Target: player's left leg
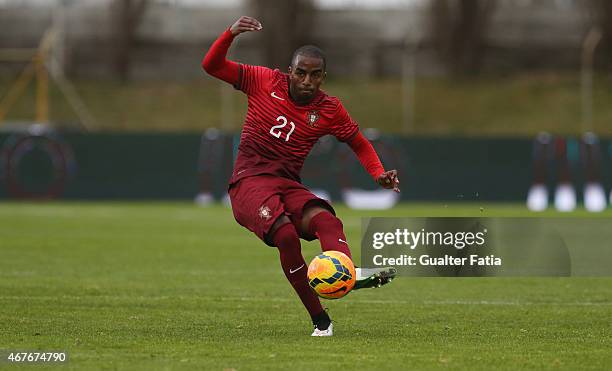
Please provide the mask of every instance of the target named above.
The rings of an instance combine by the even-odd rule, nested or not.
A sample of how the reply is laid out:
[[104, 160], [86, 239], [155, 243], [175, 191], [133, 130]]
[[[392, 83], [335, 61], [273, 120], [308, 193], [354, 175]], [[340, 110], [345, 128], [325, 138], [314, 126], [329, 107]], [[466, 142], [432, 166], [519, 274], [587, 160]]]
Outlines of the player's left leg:
[[340, 219], [331, 213], [328, 209], [321, 206], [314, 202], [311, 202], [310, 205], [305, 205], [301, 220], [301, 230], [306, 234], [314, 236], [320, 241], [322, 251], [331, 251], [329, 250], [340, 251], [352, 259], [352, 256], [343, 229], [343, 225]]
[[[333, 250], [342, 252], [352, 259], [350, 251], [343, 229], [343, 225], [340, 219], [333, 215], [328, 208], [321, 205], [316, 202], [312, 202], [305, 205], [302, 215], [301, 225], [301, 229], [309, 235], [316, 236], [319, 240], [323, 251]], [[390, 267], [367, 269], [356, 267], [356, 281], [354, 289], [369, 288], [379, 287], [392, 281], [396, 274], [396, 270]]]
[[[308, 241], [319, 239], [322, 251], [340, 251], [352, 259], [352, 255], [343, 230], [343, 224], [335, 215], [335, 211], [328, 202], [314, 195], [300, 183], [285, 179], [283, 201], [287, 211], [300, 237]], [[396, 272], [395, 268], [382, 268], [371, 270], [367, 270], [356, 267], [357, 280], [354, 289], [373, 287], [379, 287], [391, 281], [395, 276]]]

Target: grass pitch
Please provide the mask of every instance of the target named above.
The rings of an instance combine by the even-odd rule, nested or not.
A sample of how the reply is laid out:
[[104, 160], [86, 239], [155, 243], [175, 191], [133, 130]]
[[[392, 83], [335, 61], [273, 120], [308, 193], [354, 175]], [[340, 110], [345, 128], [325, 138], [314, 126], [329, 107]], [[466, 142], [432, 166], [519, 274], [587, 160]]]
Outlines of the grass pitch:
[[[324, 302], [336, 324], [334, 338], [312, 338], [308, 316], [282, 274], [276, 253], [234, 222], [230, 209], [220, 206], [201, 208], [185, 203], [57, 203], [39, 204], [1, 203], [0, 214], [0, 349], [31, 350], [67, 350], [70, 359], [66, 369], [404, 369], [609, 369], [612, 359], [612, 278], [400, 278], [382, 289], [356, 292], [340, 300]], [[405, 204], [389, 212], [352, 211], [341, 207], [337, 208], [356, 256], [358, 252], [360, 218], [371, 216], [432, 216], [437, 215], [526, 216], [522, 206], [444, 205]], [[318, 252], [318, 243], [302, 244], [307, 261]], [[581, 211], [571, 216], [588, 216]]]

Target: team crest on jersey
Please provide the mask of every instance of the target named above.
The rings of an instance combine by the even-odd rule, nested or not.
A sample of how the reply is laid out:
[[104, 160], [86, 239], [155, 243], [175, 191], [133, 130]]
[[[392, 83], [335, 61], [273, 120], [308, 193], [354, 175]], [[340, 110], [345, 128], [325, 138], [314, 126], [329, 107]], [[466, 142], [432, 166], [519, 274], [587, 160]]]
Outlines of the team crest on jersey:
[[259, 210], [259, 215], [262, 219], [266, 219], [267, 220], [271, 218], [272, 217], [270, 208], [269, 207], [264, 205], [265, 206], [261, 206]]
[[319, 115], [317, 111], [309, 111], [307, 115], [307, 121], [309, 126], [311, 127], [315, 127], [317, 126], [316, 123], [318, 121], [319, 117]]

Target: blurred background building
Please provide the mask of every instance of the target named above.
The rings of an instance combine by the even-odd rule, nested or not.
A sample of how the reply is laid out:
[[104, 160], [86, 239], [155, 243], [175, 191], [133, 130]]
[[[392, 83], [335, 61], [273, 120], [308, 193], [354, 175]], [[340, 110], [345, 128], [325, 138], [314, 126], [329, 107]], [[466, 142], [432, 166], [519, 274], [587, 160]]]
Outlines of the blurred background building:
[[195, 78], [201, 76], [197, 63], [207, 46], [240, 15], [249, 14], [256, 16], [264, 23], [267, 31], [255, 37], [241, 39], [234, 53], [235, 58], [285, 69], [291, 51], [302, 43], [316, 43], [329, 52], [331, 73], [342, 76], [361, 77], [398, 77], [401, 73], [404, 53], [418, 54], [417, 74], [504, 72], [526, 69], [564, 68], [575, 69], [579, 67], [582, 43], [591, 27], [599, 26], [604, 35], [603, 48], [609, 44], [607, 26], [612, 10], [607, 1], [557, 0], [399, 0], [391, 1], [361, 0], [294, 0], [288, 1], [254, 0], [5, 0], [0, 3], [0, 48], [36, 46], [44, 31], [54, 23], [62, 30], [62, 64], [66, 72], [73, 77], [108, 77], [118, 75], [122, 78]]

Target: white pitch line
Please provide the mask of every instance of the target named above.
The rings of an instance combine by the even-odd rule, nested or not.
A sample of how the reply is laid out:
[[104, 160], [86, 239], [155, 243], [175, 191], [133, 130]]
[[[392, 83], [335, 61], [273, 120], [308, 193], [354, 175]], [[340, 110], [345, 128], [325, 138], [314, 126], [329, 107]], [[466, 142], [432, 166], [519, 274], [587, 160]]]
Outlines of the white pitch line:
[[[369, 304], [422, 305], [478, 305], [501, 306], [520, 306], [522, 305], [537, 306], [612, 306], [612, 302], [531, 302], [509, 301], [485, 301], [487, 300], [475, 301], [460, 300], [452, 301], [431, 301], [427, 300], [423, 301], [395, 300], [382, 300], [362, 299], [346, 298], [352, 303]], [[228, 297], [219, 299], [222, 301], [259, 301], [282, 302], [290, 302], [295, 300], [291, 298], [273, 298], [251, 297]]]
[[[123, 296], [101, 295], [87, 295], [81, 296], [69, 295], [60, 295], [56, 296], [0, 296], [0, 300], [50, 300], [67, 299], [83, 301], [89, 299], [120, 300], [143, 300], [141, 301], [177, 300], [216, 301], [224, 302], [231, 301], [260, 302], [293, 302], [297, 300], [289, 297], [285, 298], [279, 297], [224, 297], [220, 298], [199, 296], [201, 297], [171, 296]], [[396, 300], [391, 299], [387, 300], [358, 299], [350, 297], [345, 300], [350, 303], [367, 304], [404, 305], [473, 305], [496, 306], [612, 306], [612, 302], [524, 302], [518, 301], [456, 300], [441, 300], [437, 301], [427, 300], [422, 301]]]
[[441, 305], [489, 305], [512, 306], [532, 305], [537, 306], [553, 306], [557, 305], [566, 306], [612, 306], [612, 302], [531, 302], [509, 301], [472, 301], [459, 300], [455, 301], [423, 301], [422, 304]]

